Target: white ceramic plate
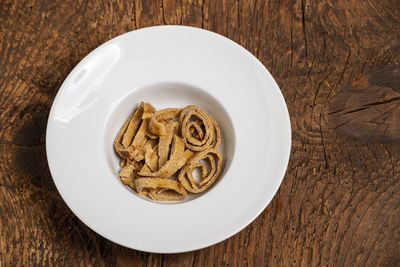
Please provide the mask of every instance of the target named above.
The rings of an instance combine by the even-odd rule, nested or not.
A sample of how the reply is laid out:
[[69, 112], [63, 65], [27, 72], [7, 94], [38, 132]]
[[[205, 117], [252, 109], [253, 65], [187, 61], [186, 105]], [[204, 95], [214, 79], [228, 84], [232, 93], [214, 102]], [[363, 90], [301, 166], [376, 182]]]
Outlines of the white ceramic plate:
[[[76, 66], [63, 83], [52, 106], [47, 127], [46, 144], [48, 161], [54, 181], [62, 197], [73, 212], [89, 227], [106, 238], [127, 247], [149, 252], [172, 253], [194, 250], [212, 245], [233, 235], [253, 221], [266, 207], [278, 189], [285, 173], [290, 153], [291, 135], [289, 116], [284, 99], [276, 83], [268, 71], [252, 54], [236, 43], [218, 34], [197, 28], [177, 26], [157, 26], [126, 33], [103, 44], [88, 55]], [[119, 169], [118, 158], [113, 150], [113, 140], [122, 124], [141, 100], [150, 102], [158, 109], [168, 107], [182, 107], [192, 104], [201, 106], [214, 116], [221, 127], [223, 140], [221, 148], [224, 155], [224, 169], [222, 175], [212, 187], [201, 195], [192, 196], [183, 202], [173, 204], [152, 202], [140, 196], [122, 184], [117, 175]]]

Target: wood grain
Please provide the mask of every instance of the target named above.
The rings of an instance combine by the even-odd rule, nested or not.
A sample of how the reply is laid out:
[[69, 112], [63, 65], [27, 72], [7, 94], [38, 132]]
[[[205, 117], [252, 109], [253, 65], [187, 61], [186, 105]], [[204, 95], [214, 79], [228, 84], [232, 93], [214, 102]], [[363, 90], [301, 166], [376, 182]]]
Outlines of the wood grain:
[[350, 83], [330, 100], [328, 117], [333, 128], [360, 139], [371, 141], [392, 141], [400, 139], [400, 67], [396, 66], [385, 66], [376, 68], [368, 74], [354, 75]]
[[[364, 125], [350, 124], [344, 134], [333, 126], [332, 105], [343, 105], [348, 111], [366, 105], [352, 96], [343, 97], [350, 84], [358, 90], [357, 96], [368, 95], [368, 103], [377, 103], [390, 92], [391, 97], [398, 98], [398, 80], [386, 78], [385, 70], [394, 66], [398, 68], [400, 59], [400, 2], [372, 0], [359, 1], [331, 0], [312, 1], [306, 0], [254, 0], [222, 1], [218, 0], [98, 1], [0, 1], [0, 158], [0, 266], [64, 265], [69, 266], [251, 266], [400, 266], [400, 146], [397, 138], [385, 138]], [[118, 246], [96, 234], [85, 226], [72, 214], [56, 191], [47, 166], [44, 141], [47, 116], [53, 100], [62, 82], [75, 65], [88, 53], [104, 42], [118, 35], [134, 29], [158, 24], [184, 24], [212, 30], [236, 41], [258, 57], [276, 79], [286, 99], [291, 117], [293, 136], [291, 158], [286, 176], [276, 196], [265, 210], [252, 224], [236, 235], [214, 246], [193, 252], [169, 255], [143, 253]], [[365, 85], [365, 78], [354, 83], [353, 79], [364, 75], [374, 89]], [[366, 117], [360, 112], [354, 112], [354, 121]], [[398, 114], [399, 106], [392, 101], [393, 114]], [[389, 136], [399, 136], [395, 129]], [[386, 124], [395, 128], [393, 121]]]

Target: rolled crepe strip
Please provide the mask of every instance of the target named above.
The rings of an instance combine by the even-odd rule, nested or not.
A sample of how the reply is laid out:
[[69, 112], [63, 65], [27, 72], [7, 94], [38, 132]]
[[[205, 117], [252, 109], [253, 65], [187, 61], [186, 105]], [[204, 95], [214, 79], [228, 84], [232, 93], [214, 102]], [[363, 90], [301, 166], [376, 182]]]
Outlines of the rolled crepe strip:
[[189, 122], [188, 125], [189, 130], [190, 134], [190, 135], [195, 137], [195, 139], [199, 139], [199, 140], [204, 138], [204, 132], [199, 123], [193, 122]]
[[[193, 193], [198, 193], [202, 192], [211, 186], [216, 180], [219, 176], [221, 172], [222, 166], [222, 155], [217, 149], [209, 148], [203, 151], [198, 152], [192, 156], [181, 170], [178, 177], [179, 181], [186, 190]], [[196, 181], [193, 176], [193, 171], [196, 167], [201, 169], [201, 181], [199, 182]]]
[[[121, 158], [119, 175], [122, 182], [134, 189], [140, 194], [144, 194], [155, 200], [162, 200], [173, 201], [185, 199], [188, 191], [194, 193], [199, 193], [207, 189], [213, 184], [220, 174], [222, 166], [222, 154], [217, 150], [221, 141], [221, 134], [217, 123], [207, 112], [197, 106], [189, 106], [184, 109], [178, 108], [169, 108], [157, 111], [150, 103], [142, 102], [124, 124], [114, 140], [114, 149]], [[197, 181], [193, 176], [193, 172], [196, 168], [200, 170], [201, 178]], [[177, 174], [177, 180], [168, 179]]]
[[165, 200], [170, 201], [177, 200], [181, 200], [186, 198], [187, 194], [186, 190], [175, 180], [166, 179], [162, 178], [140, 178], [135, 181], [136, 190], [140, 194], [147, 194], [154, 200], [158, 200], [160, 201]]
[[219, 127], [214, 118], [210, 115], [204, 110], [196, 106], [191, 105], [182, 110], [179, 117], [180, 132], [186, 146], [188, 148], [194, 151], [202, 151], [209, 148], [218, 148], [220, 144], [221, 140], [221, 136]]

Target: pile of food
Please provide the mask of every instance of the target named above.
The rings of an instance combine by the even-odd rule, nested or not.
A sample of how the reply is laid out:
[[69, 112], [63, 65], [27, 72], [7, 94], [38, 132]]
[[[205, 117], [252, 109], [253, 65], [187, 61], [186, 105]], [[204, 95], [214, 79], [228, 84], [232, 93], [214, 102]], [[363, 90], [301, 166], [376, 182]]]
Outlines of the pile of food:
[[[121, 158], [120, 164], [121, 168], [119, 175], [123, 183], [134, 189], [140, 194], [148, 195], [153, 200], [173, 201], [182, 200], [187, 197], [187, 192], [194, 193], [202, 192], [211, 186], [220, 175], [222, 167], [222, 155], [218, 149], [221, 141], [220, 129], [215, 119], [202, 109], [192, 105], [185, 108], [168, 108], [157, 111], [151, 104], [142, 102], [123, 125], [114, 142], [115, 151]], [[196, 179], [193, 174], [196, 167], [201, 171], [200, 179]]]

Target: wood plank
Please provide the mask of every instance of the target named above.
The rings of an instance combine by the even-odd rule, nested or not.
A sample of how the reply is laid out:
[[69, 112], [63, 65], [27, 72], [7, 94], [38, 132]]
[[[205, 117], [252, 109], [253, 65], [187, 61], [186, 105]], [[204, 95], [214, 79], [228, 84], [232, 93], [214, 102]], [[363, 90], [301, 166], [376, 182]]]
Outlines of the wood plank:
[[[279, 0], [220, 1], [215, 0], [99, 1], [48, 1], [0, 1], [0, 215], [0, 266], [34, 265], [99, 266], [298, 266], [352, 266], [394, 266], [400, 263], [400, 151], [398, 136], [398, 68], [400, 60], [400, 3], [395, 0], [384, 1], [370, 0], [351, 2], [343, 0]], [[67, 207], [56, 190], [47, 167], [44, 142], [47, 117], [53, 100], [65, 77], [82, 58], [105, 41], [133, 29], [160, 24], [180, 24], [206, 28], [233, 39], [259, 58], [276, 79], [287, 102], [292, 121], [293, 143], [289, 168], [278, 193], [266, 209], [252, 224], [236, 235], [214, 246], [193, 252], [168, 255], [144, 253], [121, 247], [101, 237], [82, 224]], [[352, 111], [366, 106], [372, 107], [388, 130], [365, 123], [371, 115], [364, 110]], [[353, 122], [341, 127], [348, 111]]]

